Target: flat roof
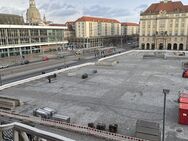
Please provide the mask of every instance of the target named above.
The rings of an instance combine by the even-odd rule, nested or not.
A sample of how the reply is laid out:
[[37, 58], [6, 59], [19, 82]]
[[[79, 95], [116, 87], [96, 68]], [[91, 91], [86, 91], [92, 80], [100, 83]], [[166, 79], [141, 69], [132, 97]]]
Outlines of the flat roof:
[[15, 29], [69, 29], [65, 26], [41, 26], [27, 25], [0, 25], [0, 28], [4, 28]]
[[[166, 125], [166, 131], [167, 137], [166, 141], [172, 141], [170, 137], [171, 137], [175, 140], [181, 141], [180, 137], [188, 138], [188, 128], [178, 124], [178, 105], [179, 91], [187, 88], [187, 79], [182, 79], [182, 73], [183, 71], [181, 66], [182, 62], [181, 60], [167, 60], [159, 58], [151, 59], [143, 59], [144, 52], [133, 52], [128, 54], [105, 60], [100, 64], [70, 70], [63, 73], [57, 74], [57, 79], [52, 79], [52, 83], [48, 83], [48, 80], [45, 78], [20, 85], [0, 91], [0, 95], [14, 98], [18, 98], [27, 104], [15, 110], [20, 113], [31, 115], [33, 109], [47, 106], [52, 107], [57, 110], [58, 114], [69, 116], [71, 118], [71, 122], [87, 126], [87, 124], [93, 122], [96, 124], [100, 122], [104, 123], [108, 126], [109, 124], [118, 123], [118, 133], [133, 136], [135, 135], [136, 121], [141, 120], [151, 121], [159, 123], [162, 125], [163, 117], [163, 101], [164, 97], [163, 93], [163, 89], [170, 89], [170, 93], [167, 96], [166, 118], [167, 116]], [[184, 130], [184, 134], [180, 134], [175, 130], [180, 127]], [[81, 79], [82, 74], [88, 73], [88, 79]], [[97, 70], [97, 73], [93, 73], [93, 70]]]

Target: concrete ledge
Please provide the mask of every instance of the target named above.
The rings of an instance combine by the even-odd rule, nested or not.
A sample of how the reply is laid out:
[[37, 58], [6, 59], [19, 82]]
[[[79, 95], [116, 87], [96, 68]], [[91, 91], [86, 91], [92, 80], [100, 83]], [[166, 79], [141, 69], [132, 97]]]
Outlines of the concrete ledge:
[[149, 55], [143, 55], [143, 59], [151, 59], [152, 57], [152, 59], [156, 58], [160, 58], [164, 59], [164, 55], [151, 55], [147, 54]]
[[98, 62], [99, 62], [109, 59], [120, 56], [127, 54], [132, 53], [138, 50], [132, 50], [130, 51], [125, 52], [118, 54], [117, 54], [103, 58], [98, 60]]
[[70, 70], [83, 67], [91, 65], [93, 65], [96, 63], [84, 63], [86, 64], [77, 65], [79, 66], [74, 66], [60, 70], [55, 71], [41, 75], [34, 77], [33, 77], [26, 79], [11, 83], [3, 85], [4, 86], [0, 86], [0, 90], [2, 90], [15, 86], [26, 83], [32, 81], [47, 77], [54, 74], [55, 72], [56, 74], [60, 73]]
[[173, 60], [174, 59], [177, 60], [175, 59], [183, 60], [187, 60], [188, 58], [188, 56], [177, 56], [165, 55], [165, 59], [171, 60], [169, 59]]
[[113, 66], [119, 63], [117, 62], [119, 61], [115, 61], [111, 62], [96, 62], [95, 65], [98, 66]]

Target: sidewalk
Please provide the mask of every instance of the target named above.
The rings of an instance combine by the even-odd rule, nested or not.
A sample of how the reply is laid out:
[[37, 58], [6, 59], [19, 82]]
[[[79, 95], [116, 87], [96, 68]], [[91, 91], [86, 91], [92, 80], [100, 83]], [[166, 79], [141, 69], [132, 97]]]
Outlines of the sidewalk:
[[[0, 65], [7, 65], [20, 64], [22, 60], [21, 56], [12, 56], [8, 57], [0, 58]], [[24, 55], [25, 59], [31, 61], [29, 62], [40, 60], [41, 59], [41, 55], [40, 57], [41, 54], [31, 54], [27, 55]]]

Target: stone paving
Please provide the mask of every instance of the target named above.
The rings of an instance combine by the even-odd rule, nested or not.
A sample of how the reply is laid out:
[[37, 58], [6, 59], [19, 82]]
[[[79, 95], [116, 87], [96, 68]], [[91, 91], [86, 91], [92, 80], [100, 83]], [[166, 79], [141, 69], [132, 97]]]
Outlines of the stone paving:
[[[127, 55], [122, 56], [106, 60], [105, 62], [110, 62], [119, 61], [119, 63], [112, 66], [90, 66], [67, 72], [58, 75], [57, 79], [53, 80], [51, 84], [49, 84], [47, 79], [43, 79], [35, 81], [4, 90], [0, 92], [1, 97], [2, 95], [20, 99], [23, 101], [24, 105], [16, 109], [18, 112], [26, 114], [32, 114], [32, 110], [38, 107], [48, 106], [57, 109], [60, 114], [66, 115], [71, 117], [71, 122], [74, 123], [85, 125], [89, 122], [93, 122], [95, 123], [102, 122], [106, 124], [115, 123], [119, 124], [119, 133], [131, 136], [135, 136], [135, 130], [136, 120], [139, 119], [159, 122], [162, 126], [163, 100], [163, 96], [162, 91], [164, 87], [170, 89], [170, 93], [167, 97], [167, 121], [166, 125], [167, 133], [166, 132], [167, 141], [174, 141], [178, 140], [183, 141], [188, 139], [188, 126], [183, 126], [178, 124], [178, 105], [177, 101], [178, 97], [178, 93], [186, 88], [188, 84], [187, 80], [182, 78], [182, 60], [142, 59], [143, 53], [132, 53]], [[89, 73], [89, 78], [84, 80], [80, 78], [83, 73]], [[181, 133], [175, 131], [179, 128], [183, 129]], [[99, 73], [94, 74], [91, 72], [96, 69]]]

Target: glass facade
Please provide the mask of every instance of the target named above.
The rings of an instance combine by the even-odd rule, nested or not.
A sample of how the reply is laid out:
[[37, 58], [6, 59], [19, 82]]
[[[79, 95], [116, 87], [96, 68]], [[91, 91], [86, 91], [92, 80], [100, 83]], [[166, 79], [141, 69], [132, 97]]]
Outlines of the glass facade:
[[20, 50], [24, 53], [22, 54], [26, 54], [37, 51], [40, 49], [40, 46], [51, 44], [61, 44], [65, 41], [64, 37], [64, 33], [65, 29], [61, 27], [51, 27], [43, 28], [45, 27], [40, 28], [40, 27], [41, 26], [32, 28], [31, 26], [23, 26], [23, 28], [19, 27], [20, 28], [12, 28], [14, 27], [8, 28], [7, 26], [3, 28], [1, 26], [0, 29], [0, 57], [9, 56], [15, 55], [19, 55]]
[[64, 40], [64, 30], [58, 29], [60, 30], [52, 29], [0, 29], [0, 46], [16, 45], [38, 43], [44, 43], [59, 42]]

